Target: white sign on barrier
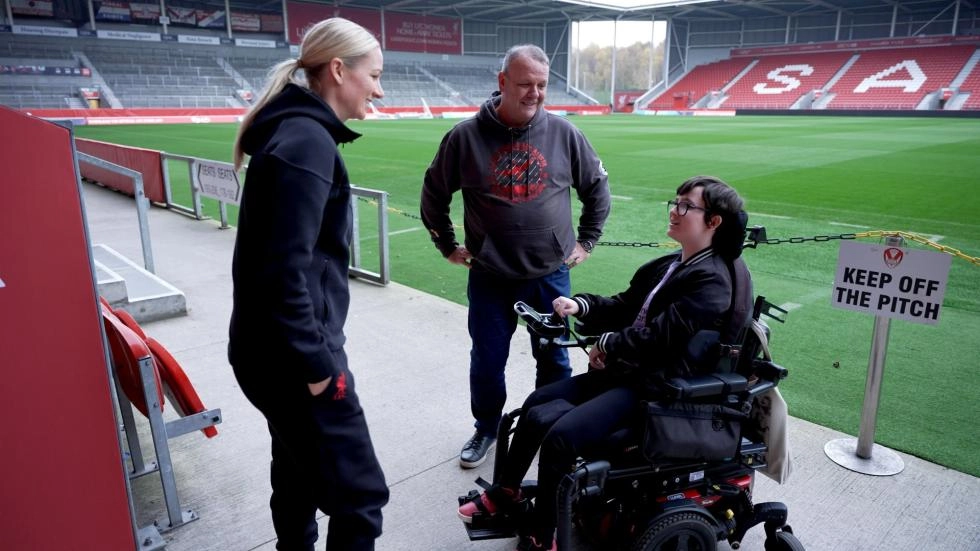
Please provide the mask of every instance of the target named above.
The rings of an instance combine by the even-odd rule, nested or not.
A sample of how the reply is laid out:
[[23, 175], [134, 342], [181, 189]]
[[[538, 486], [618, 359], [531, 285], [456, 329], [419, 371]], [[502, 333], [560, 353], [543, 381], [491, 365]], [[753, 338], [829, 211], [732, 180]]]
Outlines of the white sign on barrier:
[[842, 240], [832, 297], [832, 305], [839, 308], [931, 325], [938, 323], [952, 257], [944, 253], [895, 247], [881, 244], [866, 244]]
[[220, 45], [220, 38], [216, 36], [208, 36], [192, 35], [178, 34], [177, 37], [178, 43], [195, 44], [199, 44]]
[[239, 205], [241, 187], [238, 176], [232, 164], [212, 161], [195, 160], [192, 165], [193, 185], [196, 191], [202, 195], [230, 204]]

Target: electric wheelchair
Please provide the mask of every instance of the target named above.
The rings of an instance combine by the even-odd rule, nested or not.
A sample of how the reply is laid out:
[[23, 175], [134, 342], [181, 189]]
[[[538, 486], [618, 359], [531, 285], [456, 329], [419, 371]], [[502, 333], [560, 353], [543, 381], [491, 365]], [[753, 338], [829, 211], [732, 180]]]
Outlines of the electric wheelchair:
[[[690, 359], [716, 366], [708, 375], [663, 380], [662, 396], [665, 403], [717, 405], [726, 411], [742, 412], [737, 421], [713, 420], [730, 428], [733, 452], [722, 458], [688, 457], [651, 458], [643, 449], [643, 420], [638, 419], [637, 425], [611, 434], [603, 456], [581, 458], [572, 472], [565, 476], [558, 487], [557, 550], [570, 551], [574, 524], [580, 536], [599, 549], [629, 549], [635, 551], [713, 551], [725, 539], [732, 549], [739, 549], [747, 530], [759, 524], [765, 525], [765, 551], [803, 551], [803, 547], [787, 523], [788, 509], [782, 502], [752, 503], [755, 470], [766, 468], [768, 448], [751, 415], [756, 398], [775, 388], [788, 371], [770, 360], [768, 352], [769, 329], [762, 316], [782, 323], [785, 312], [759, 296], [754, 300], [751, 316], [734, 344], [720, 343], [717, 331], [703, 331], [696, 334], [687, 347]], [[528, 533], [537, 482], [526, 479], [521, 487], [522, 500], [514, 507], [491, 516], [477, 513], [465, 527], [471, 540], [507, 538]], [[519, 302], [514, 308], [531, 332], [555, 346], [587, 348], [596, 337], [582, 337], [588, 329], [577, 322], [573, 332], [560, 317], [542, 314]], [[494, 469], [494, 483], [507, 457], [510, 434], [521, 409], [505, 413], [499, 427]], [[744, 285], [736, 285], [735, 292], [752, 294], [751, 279], [740, 261]], [[459, 498], [459, 505], [479, 497], [479, 490]], [[477, 484], [488, 489], [489, 483], [478, 478]]]

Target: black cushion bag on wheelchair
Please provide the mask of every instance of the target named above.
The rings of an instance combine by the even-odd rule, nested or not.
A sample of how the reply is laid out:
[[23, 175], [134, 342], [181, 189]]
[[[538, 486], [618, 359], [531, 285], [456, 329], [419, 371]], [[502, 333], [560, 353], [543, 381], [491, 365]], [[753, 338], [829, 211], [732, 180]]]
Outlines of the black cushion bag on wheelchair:
[[642, 447], [643, 456], [650, 461], [670, 459], [693, 459], [707, 461], [721, 460], [735, 456], [740, 439], [741, 423], [747, 416], [740, 411], [717, 404], [707, 404], [684, 402], [643, 402], [645, 414]]

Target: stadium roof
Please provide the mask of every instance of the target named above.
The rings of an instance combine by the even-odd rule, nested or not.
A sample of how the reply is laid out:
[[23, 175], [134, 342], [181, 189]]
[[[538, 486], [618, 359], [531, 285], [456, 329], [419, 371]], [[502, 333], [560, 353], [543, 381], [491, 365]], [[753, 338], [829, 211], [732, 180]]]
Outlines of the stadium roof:
[[[899, 17], [911, 14], [939, 14], [955, 4], [949, 0], [598, 0], [594, 1], [578, 0], [312, 0], [312, 2], [344, 7], [380, 9], [423, 15], [497, 21], [522, 24], [593, 20], [646, 20], [653, 16], [659, 19], [671, 17], [693, 20], [735, 20], [765, 17], [782, 17], [828, 13], [888, 13], [897, 8]], [[281, 0], [231, 0], [231, 7], [274, 10], [282, 6]], [[980, 0], [960, 0], [961, 6], [974, 10]]]

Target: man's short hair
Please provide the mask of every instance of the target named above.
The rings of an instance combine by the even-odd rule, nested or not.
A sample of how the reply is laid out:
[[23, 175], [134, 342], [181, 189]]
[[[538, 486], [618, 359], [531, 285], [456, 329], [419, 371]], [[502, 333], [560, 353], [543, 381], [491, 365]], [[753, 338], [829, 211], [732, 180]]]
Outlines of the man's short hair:
[[539, 46], [532, 44], [513, 45], [505, 54], [502, 64], [501, 72], [506, 73], [510, 64], [514, 59], [521, 58], [527, 58], [550, 67], [550, 61], [545, 52]]

